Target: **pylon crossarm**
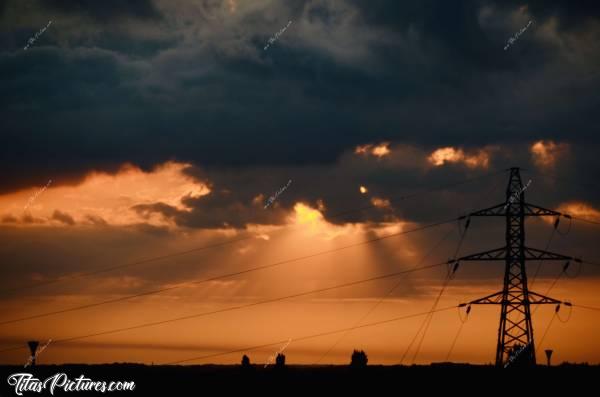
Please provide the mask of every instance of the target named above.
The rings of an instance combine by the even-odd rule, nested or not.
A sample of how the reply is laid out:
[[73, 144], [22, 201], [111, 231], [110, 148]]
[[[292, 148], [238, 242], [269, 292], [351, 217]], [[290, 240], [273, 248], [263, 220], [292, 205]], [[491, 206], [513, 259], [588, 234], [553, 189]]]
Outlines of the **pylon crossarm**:
[[499, 304], [502, 298], [502, 291], [500, 291], [478, 299], [471, 301], [467, 303], [463, 303], [459, 304], [459, 307], [461, 307], [473, 304]]
[[488, 208], [476, 211], [469, 214], [468, 216], [505, 216], [506, 212], [506, 205], [505, 203], [501, 203]]
[[[559, 216], [563, 215], [562, 213], [549, 209], [544, 208], [533, 204], [527, 203], [523, 203], [523, 216]], [[501, 203], [488, 208], [482, 209], [471, 213], [467, 216], [505, 216], [507, 212], [507, 203]]]
[[500, 260], [504, 261], [506, 258], [506, 247], [501, 247], [503, 248], [499, 248], [478, 253], [470, 255], [464, 256], [456, 260], [458, 261], [483, 261]]
[[570, 305], [570, 303], [561, 301], [553, 298], [549, 297], [530, 291], [528, 293], [529, 300], [529, 304], [561, 304]]
[[[552, 298], [530, 291], [528, 293], [528, 300], [519, 301], [509, 300], [503, 302], [502, 298], [504, 292], [500, 291], [481, 298], [476, 299], [472, 301], [466, 303], [462, 303], [457, 306], [462, 307], [475, 304], [500, 304], [505, 303], [509, 304], [514, 303], [512, 304], [518, 303], [519, 305], [524, 304], [561, 304], [570, 305], [570, 302], [565, 302]], [[518, 305], [512, 308], [519, 311]]]
[[562, 213], [548, 209], [532, 204], [528, 203], [524, 203], [523, 208], [524, 212], [523, 215], [528, 216], [560, 216], [563, 214]]
[[524, 247], [525, 260], [576, 260], [576, 258], [555, 253], [543, 250], [535, 249], [537, 248]]

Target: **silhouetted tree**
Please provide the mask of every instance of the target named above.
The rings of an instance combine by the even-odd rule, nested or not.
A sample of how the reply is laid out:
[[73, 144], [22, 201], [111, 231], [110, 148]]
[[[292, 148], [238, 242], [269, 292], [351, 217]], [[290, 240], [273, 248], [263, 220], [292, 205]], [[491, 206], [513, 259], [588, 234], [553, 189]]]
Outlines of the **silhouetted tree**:
[[251, 366], [249, 357], [247, 355], [243, 355], [241, 363], [242, 367], [244, 367], [246, 368]]
[[353, 367], [357, 368], [361, 367], [365, 367], [367, 366], [368, 358], [365, 352], [361, 350], [360, 351], [356, 350], [354, 350], [351, 357], [351, 361], [350, 366]]
[[281, 353], [278, 353], [276, 357], [276, 367], [281, 368], [283, 368], [285, 365], [285, 355]]

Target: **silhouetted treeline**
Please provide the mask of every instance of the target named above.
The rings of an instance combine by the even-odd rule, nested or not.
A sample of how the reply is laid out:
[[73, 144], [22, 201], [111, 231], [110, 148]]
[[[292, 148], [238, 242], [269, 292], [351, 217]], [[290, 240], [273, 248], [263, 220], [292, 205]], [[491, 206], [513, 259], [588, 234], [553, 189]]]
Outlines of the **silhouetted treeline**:
[[[65, 393], [59, 389], [55, 396], [177, 396], [194, 396], [213, 395], [218, 390], [219, 394], [228, 395], [232, 393], [263, 394], [275, 393], [279, 389], [279, 395], [314, 395], [316, 390], [329, 390], [333, 393], [356, 393], [363, 388], [367, 395], [381, 394], [386, 390], [411, 390], [419, 387], [438, 388], [446, 393], [450, 390], [463, 391], [467, 388], [478, 389], [480, 394], [490, 393], [488, 389], [481, 390], [481, 385], [504, 384], [508, 383], [513, 387], [520, 383], [522, 387], [535, 387], [538, 394], [547, 386], [559, 382], [571, 385], [569, 395], [576, 394], [577, 387], [593, 389], [600, 374], [600, 366], [568, 364], [549, 367], [542, 365], [534, 368], [513, 370], [494, 367], [490, 365], [479, 365], [440, 363], [429, 366], [399, 366], [365, 365], [358, 371], [351, 365], [295, 365], [285, 364], [285, 370], [278, 370], [277, 364], [264, 368], [264, 363], [252, 365], [249, 357], [242, 360], [243, 365], [175, 365], [167, 366], [157, 365], [149, 366], [136, 364], [74, 365], [41, 365], [25, 368], [21, 365], [15, 366], [0, 366], [0, 397], [15, 396], [14, 387], [8, 385], [7, 378], [10, 374], [27, 372], [42, 380], [62, 371], [72, 380], [82, 375], [95, 381], [135, 381], [135, 391], [125, 391], [98, 393], [87, 391]], [[44, 394], [28, 392], [23, 396], [50, 396], [47, 390]], [[366, 364], [359, 352], [357, 362]], [[373, 393], [373, 388], [381, 388], [381, 393]]]

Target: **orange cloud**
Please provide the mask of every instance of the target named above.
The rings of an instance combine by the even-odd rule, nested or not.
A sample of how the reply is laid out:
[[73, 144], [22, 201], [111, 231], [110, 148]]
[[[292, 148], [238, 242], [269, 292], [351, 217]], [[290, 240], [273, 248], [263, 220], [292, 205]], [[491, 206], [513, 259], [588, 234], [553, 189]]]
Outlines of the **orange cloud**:
[[429, 163], [435, 166], [441, 166], [447, 163], [463, 163], [470, 168], [488, 168], [490, 156], [488, 151], [484, 149], [480, 150], [475, 154], [467, 154], [460, 148], [457, 149], [453, 147], [443, 147], [432, 152], [428, 158]]
[[[0, 196], [0, 208], [3, 208], [2, 221], [6, 223], [29, 224], [47, 224], [57, 226], [70, 226], [75, 224], [98, 225], [125, 225], [143, 222], [157, 226], [168, 226], [171, 222], [158, 213], [145, 217], [131, 209], [136, 205], [160, 202], [174, 207], [180, 210], [187, 210], [181, 200], [187, 197], [196, 198], [207, 194], [211, 191], [207, 186], [182, 173], [188, 164], [168, 162], [147, 173], [132, 165], [126, 165], [115, 175], [92, 171], [78, 186], [62, 186], [54, 182], [61, 182], [55, 177], [53, 183], [33, 200], [27, 201], [32, 195], [39, 191], [38, 187]], [[22, 210], [27, 202], [26, 211]]]
[[355, 148], [355, 154], [368, 154], [368, 150], [373, 146], [369, 144], [370, 145], [364, 145], [360, 146], [360, 145]]
[[355, 154], [366, 155], [370, 154], [380, 158], [389, 155], [391, 152], [389, 148], [389, 142], [383, 142], [378, 145], [368, 144], [364, 145], [360, 145], [355, 148]]
[[316, 229], [323, 228], [326, 222], [325, 222], [323, 214], [319, 210], [311, 208], [311, 207], [302, 203], [296, 203], [294, 207], [294, 217], [293, 221], [298, 225], [308, 225], [309, 228]]
[[489, 165], [489, 154], [485, 151], [481, 150], [483, 151], [478, 152], [476, 155], [466, 156], [464, 161], [469, 168], [478, 168], [476, 167], [487, 168]]
[[390, 201], [386, 199], [382, 199], [377, 197], [372, 197], [371, 200], [372, 205], [373, 205], [378, 208], [390, 208]]
[[374, 147], [371, 152], [374, 156], [381, 157], [388, 155], [389, 155], [390, 151], [388, 145], [389, 147], [389, 143], [383, 143], [379, 145]]
[[327, 221], [321, 211], [321, 210], [313, 208], [306, 204], [302, 203], [296, 203], [293, 208], [293, 212], [289, 218], [289, 222], [310, 235], [314, 236], [318, 235], [324, 238], [324, 240], [330, 240], [340, 236], [360, 236], [364, 229], [364, 224], [346, 224], [342, 226], [332, 224]]
[[530, 151], [532, 155], [532, 159], [535, 165], [540, 168], [550, 168], [555, 165], [559, 157], [565, 155], [568, 150], [569, 145], [565, 143], [556, 143], [552, 141], [545, 141], [541, 140], [536, 142], [531, 146]]
[[561, 204], [558, 208], [558, 211], [561, 212], [578, 217], [590, 220], [600, 221], [600, 211], [585, 203], [573, 201]]
[[235, 13], [237, 8], [237, 4], [235, 0], [228, 0], [228, 3], [229, 9], [231, 13]]

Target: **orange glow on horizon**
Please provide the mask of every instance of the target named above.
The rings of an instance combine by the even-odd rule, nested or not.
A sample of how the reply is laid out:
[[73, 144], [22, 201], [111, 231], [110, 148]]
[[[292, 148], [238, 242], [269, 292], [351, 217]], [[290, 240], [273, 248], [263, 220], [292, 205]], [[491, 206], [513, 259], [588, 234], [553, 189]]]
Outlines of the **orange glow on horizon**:
[[[183, 198], [197, 198], [210, 193], [209, 187], [190, 178], [181, 172], [189, 165], [180, 163], [168, 162], [157, 167], [152, 172], [145, 172], [131, 165], [125, 165], [114, 175], [98, 172], [90, 172], [82, 182], [75, 186], [58, 185], [56, 180], [41, 193], [39, 188], [33, 188], [0, 196], [0, 207], [4, 211], [0, 215], [5, 222], [18, 225], [37, 224], [56, 226], [79, 224], [93, 225], [98, 224], [123, 225], [134, 224], [142, 222], [158, 226], [167, 226], [172, 223], [155, 213], [143, 218], [131, 208], [137, 204], [165, 203], [183, 212], [188, 210], [182, 203]], [[23, 203], [28, 203], [27, 211], [23, 211]]]

